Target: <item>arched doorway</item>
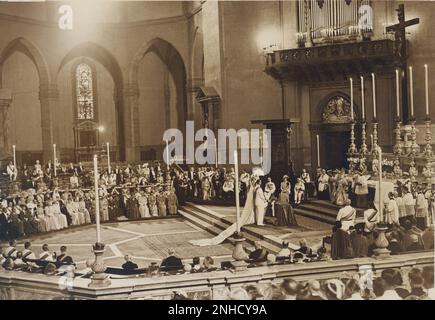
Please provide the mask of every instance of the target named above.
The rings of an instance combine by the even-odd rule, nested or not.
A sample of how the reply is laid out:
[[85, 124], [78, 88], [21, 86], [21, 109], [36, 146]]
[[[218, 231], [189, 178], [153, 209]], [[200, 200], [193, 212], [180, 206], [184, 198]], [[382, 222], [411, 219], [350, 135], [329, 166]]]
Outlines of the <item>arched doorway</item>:
[[[341, 93], [335, 93], [322, 101], [318, 109], [320, 112], [320, 121], [309, 124], [312, 135], [312, 144], [314, 151], [315, 167], [317, 167], [317, 136], [319, 136], [320, 167], [327, 169], [333, 169], [348, 168], [347, 153], [350, 141], [351, 120], [352, 122], [350, 101], [349, 97]], [[354, 108], [354, 119], [358, 119], [355, 112], [356, 108]]]

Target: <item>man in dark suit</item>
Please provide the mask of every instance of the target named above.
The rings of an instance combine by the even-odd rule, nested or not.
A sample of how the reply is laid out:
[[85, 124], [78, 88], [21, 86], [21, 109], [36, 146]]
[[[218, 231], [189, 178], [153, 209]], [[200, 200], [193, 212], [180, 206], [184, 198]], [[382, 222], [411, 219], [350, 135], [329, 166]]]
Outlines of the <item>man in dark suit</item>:
[[172, 249], [168, 249], [168, 257], [164, 259], [163, 260], [160, 267], [163, 269], [170, 270], [174, 270], [181, 269], [183, 266], [183, 264], [180, 258], [176, 256], [175, 255], [175, 250]]
[[253, 262], [263, 262], [267, 260], [267, 256], [268, 254], [267, 250], [263, 248], [260, 241], [256, 241], [254, 245], [255, 245], [255, 250], [250, 253], [249, 256], [249, 260], [251, 260]]
[[75, 264], [72, 258], [68, 255], [67, 254], [67, 247], [65, 246], [61, 246], [60, 249], [60, 254], [57, 256], [56, 260], [56, 264], [57, 268], [58, 268], [63, 265], [75, 265]]
[[130, 255], [125, 255], [124, 258], [126, 262], [122, 265], [122, 269], [130, 271], [131, 270], [138, 269], [138, 265], [136, 263], [132, 262], [129, 256]]

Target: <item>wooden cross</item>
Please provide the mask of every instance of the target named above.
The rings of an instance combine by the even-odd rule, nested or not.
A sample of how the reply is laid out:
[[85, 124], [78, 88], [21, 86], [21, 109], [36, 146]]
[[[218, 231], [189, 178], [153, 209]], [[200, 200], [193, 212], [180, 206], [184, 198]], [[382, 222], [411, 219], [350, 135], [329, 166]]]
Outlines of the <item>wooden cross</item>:
[[386, 32], [395, 32], [395, 53], [398, 60], [398, 67], [402, 69], [401, 88], [402, 86], [402, 121], [407, 122], [409, 117], [408, 106], [408, 79], [407, 56], [407, 47], [406, 32], [406, 28], [413, 25], [419, 24], [419, 18], [415, 18], [407, 21], [405, 19], [405, 11], [404, 4], [400, 4], [398, 9], [396, 9], [398, 16], [398, 23], [387, 27]]

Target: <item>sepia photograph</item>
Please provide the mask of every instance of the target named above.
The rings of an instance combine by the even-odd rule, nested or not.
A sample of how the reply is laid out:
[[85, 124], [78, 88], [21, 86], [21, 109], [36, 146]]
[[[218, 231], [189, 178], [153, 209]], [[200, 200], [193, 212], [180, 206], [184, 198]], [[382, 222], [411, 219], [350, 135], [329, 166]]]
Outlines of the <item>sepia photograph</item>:
[[290, 306], [283, 300], [434, 300], [435, 130], [435, 1], [411, 0], [221, 0], [182, 1], [112, 0], [12, 0], [0, 0], [0, 301], [69, 300], [101, 300], [142, 301], [165, 317], [211, 318], [232, 315], [274, 318]]

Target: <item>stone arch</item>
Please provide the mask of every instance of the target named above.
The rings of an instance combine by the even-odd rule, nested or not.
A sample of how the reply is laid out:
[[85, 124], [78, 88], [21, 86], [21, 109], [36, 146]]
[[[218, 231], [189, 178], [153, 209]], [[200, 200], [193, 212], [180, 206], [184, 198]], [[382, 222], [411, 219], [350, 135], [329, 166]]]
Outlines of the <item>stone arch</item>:
[[[317, 116], [317, 121], [326, 123], [328, 123], [324, 121], [323, 115], [325, 111], [328, 106], [328, 103], [333, 100], [338, 98], [342, 98], [347, 102], [348, 102], [350, 106], [350, 96], [346, 93], [340, 91], [336, 91], [331, 93], [326, 96], [321, 100], [320, 101], [316, 107], [316, 111], [315, 113]], [[354, 97], [353, 105], [354, 107], [354, 115], [355, 119], [359, 119], [360, 117], [360, 113], [359, 106], [356, 102], [355, 99], [355, 95]], [[334, 122], [337, 123], [350, 123], [350, 121], [345, 121], [347, 122]], [[350, 110], [348, 110], [349, 112], [349, 116], [350, 114]], [[331, 123], [335, 123], [333, 122], [328, 122]]]
[[154, 52], [164, 63], [167, 67], [173, 78], [176, 86], [177, 98], [178, 120], [179, 125], [182, 125], [187, 118], [187, 107], [186, 84], [186, 66], [182, 57], [178, 50], [169, 42], [161, 38], [155, 38], [141, 46], [141, 47], [134, 56], [130, 64], [128, 72], [129, 85], [133, 85], [136, 89], [138, 86], [138, 69], [141, 61], [147, 53]]
[[7, 46], [1, 51], [0, 56], [0, 86], [2, 82], [2, 69], [3, 65], [7, 58], [11, 55], [16, 51], [19, 51], [23, 53], [31, 59], [35, 65], [38, 72], [40, 84], [40, 88], [48, 88], [50, 81], [50, 77], [48, 67], [46, 61], [43, 57], [41, 52], [34, 43], [23, 37], [19, 37], [9, 42]]
[[[3, 69], [5, 61], [13, 54], [16, 52], [20, 52], [30, 59], [30, 60], [35, 66], [39, 80], [39, 97], [41, 117], [42, 150], [42, 158], [41, 160], [37, 154], [39, 160], [47, 161], [51, 156], [51, 148], [53, 135], [51, 117], [51, 110], [50, 106], [52, 97], [55, 97], [56, 94], [52, 87], [49, 70], [46, 60], [43, 56], [40, 49], [31, 41], [23, 37], [18, 37], [9, 42], [0, 52], [0, 88], [2, 85]], [[9, 139], [9, 137], [5, 137], [5, 141]], [[21, 162], [24, 162], [22, 156], [21, 157]]]
[[76, 45], [63, 58], [57, 70], [58, 75], [64, 66], [71, 61], [77, 58], [90, 58], [98, 62], [105, 67], [105, 68], [111, 75], [115, 85], [115, 91], [114, 96], [117, 120], [118, 143], [119, 149], [119, 157], [121, 161], [125, 160], [125, 148], [124, 129], [123, 86], [124, 83], [123, 76], [119, 63], [111, 53], [104, 47], [92, 42], [87, 42]]

